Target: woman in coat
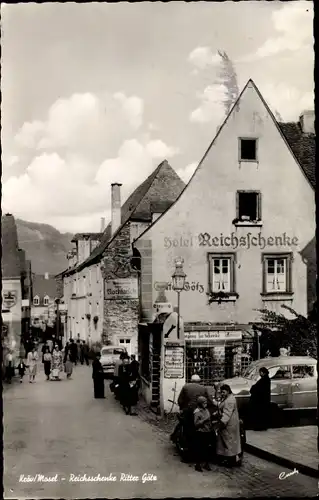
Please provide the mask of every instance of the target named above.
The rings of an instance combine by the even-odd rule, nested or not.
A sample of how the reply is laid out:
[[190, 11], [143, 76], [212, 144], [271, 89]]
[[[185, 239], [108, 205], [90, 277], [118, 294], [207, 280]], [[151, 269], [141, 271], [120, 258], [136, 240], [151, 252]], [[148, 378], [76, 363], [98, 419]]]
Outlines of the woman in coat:
[[60, 375], [63, 369], [63, 358], [62, 353], [59, 349], [58, 345], [55, 345], [54, 349], [52, 353], [52, 368], [51, 372], [52, 380], [61, 380]]
[[240, 434], [240, 423], [236, 399], [229, 386], [225, 384], [221, 386], [220, 390], [221, 394], [221, 402], [219, 405], [219, 421], [217, 433], [216, 453], [219, 462], [223, 465], [229, 466], [240, 465], [241, 461], [241, 457], [240, 456], [242, 452]]
[[119, 366], [119, 391], [120, 401], [122, 406], [124, 410], [127, 415], [133, 415], [131, 408], [137, 404], [136, 397], [135, 399], [136, 392], [133, 387], [135, 384], [132, 378], [131, 373], [131, 369], [129, 363], [129, 357], [124, 357], [122, 365]]
[[46, 346], [45, 352], [43, 354], [43, 359], [44, 371], [47, 378], [48, 381], [50, 378], [51, 368], [52, 360], [52, 356], [50, 352], [49, 346]]
[[65, 374], [66, 372], [67, 379], [70, 379], [73, 371], [73, 364], [71, 358], [71, 356], [69, 352], [66, 353], [64, 364], [65, 362]]
[[269, 376], [269, 371], [264, 366], [259, 370], [260, 378], [251, 388], [250, 391], [251, 395], [250, 402], [250, 416], [253, 426], [253, 430], [267, 430], [269, 426], [270, 417], [271, 399], [271, 382]]
[[31, 383], [35, 381], [35, 377], [37, 373], [37, 362], [39, 358], [38, 355], [36, 347], [33, 347], [32, 351], [29, 352], [27, 356], [27, 365], [29, 368], [29, 383]]
[[98, 399], [101, 398], [105, 398], [104, 391], [104, 377], [103, 368], [100, 361], [100, 357], [101, 357], [100, 353], [96, 353], [95, 358], [92, 364], [92, 375], [94, 387], [94, 398]]

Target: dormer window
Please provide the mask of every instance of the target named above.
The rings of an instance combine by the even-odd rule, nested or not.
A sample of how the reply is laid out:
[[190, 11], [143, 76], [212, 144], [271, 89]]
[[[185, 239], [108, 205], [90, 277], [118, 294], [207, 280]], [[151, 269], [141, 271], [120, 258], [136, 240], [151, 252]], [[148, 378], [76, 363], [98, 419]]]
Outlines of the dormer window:
[[239, 159], [244, 162], [257, 161], [257, 139], [253, 138], [240, 138], [239, 141]]
[[35, 306], [39, 306], [39, 296], [35, 296], [33, 300], [33, 305]]
[[45, 296], [44, 299], [44, 306], [48, 306], [49, 304], [49, 296]]

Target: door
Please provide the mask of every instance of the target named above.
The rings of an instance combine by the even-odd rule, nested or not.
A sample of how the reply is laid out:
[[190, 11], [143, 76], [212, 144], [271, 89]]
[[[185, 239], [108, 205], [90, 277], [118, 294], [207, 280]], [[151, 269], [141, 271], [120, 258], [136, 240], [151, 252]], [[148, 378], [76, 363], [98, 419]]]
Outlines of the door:
[[131, 356], [132, 352], [131, 338], [119, 338], [119, 344], [120, 346], [125, 348], [129, 356]]
[[288, 406], [290, 386], [291, 384], [291, 366], [287, 365], [279, 365], [269, 368], [269, 376], [271, 380], [271, 402], [276, 404], [280, 408], [284, 408]]
[[316, 366], [311, 364], [301, 364], [292, 366], [292, 380], [289, 401], [289, 407], [296, 409], [317, 408], [317, 375]]

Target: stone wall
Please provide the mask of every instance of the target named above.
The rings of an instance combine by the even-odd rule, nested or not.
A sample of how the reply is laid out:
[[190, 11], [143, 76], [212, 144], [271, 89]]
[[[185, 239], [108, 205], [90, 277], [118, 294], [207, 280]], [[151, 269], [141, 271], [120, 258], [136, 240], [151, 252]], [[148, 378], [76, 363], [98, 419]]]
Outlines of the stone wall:
[[[132, 351], [137, 352], [137, 333], [139, 317], [139, 299], [104, 299], [103, 329], [102, 333], [103, 341], [109, 344], [117, 344], [118, 337], [125, 336], [132, 337]], [[102, 275], [104, 281], [121, 278], [138, 278], [137, 272], [130, 267], [130, 260], [133, 255], [130, 238], [130, 221], [122, 229], [103, 254]]]

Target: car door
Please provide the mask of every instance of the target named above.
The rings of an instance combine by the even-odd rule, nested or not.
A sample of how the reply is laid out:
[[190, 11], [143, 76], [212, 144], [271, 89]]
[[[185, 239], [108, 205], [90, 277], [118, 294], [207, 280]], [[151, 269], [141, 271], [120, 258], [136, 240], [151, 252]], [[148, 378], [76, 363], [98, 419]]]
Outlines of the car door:
[[289, 400], [289, 393], [291, 382], [291, 366], [287, 365], [278, 365], [269, 368], [269, 376], [271, 380], [271, 402], [275, 404], [280, 408], [284, 408], [288, 406]]
[[316, 366], [312, 364], [303, 363], [305, 364], [296, 364], [292, 366], [292, 380], [289, 398], [289, 407], [296, 409], [317, 408], [317, 373]]

